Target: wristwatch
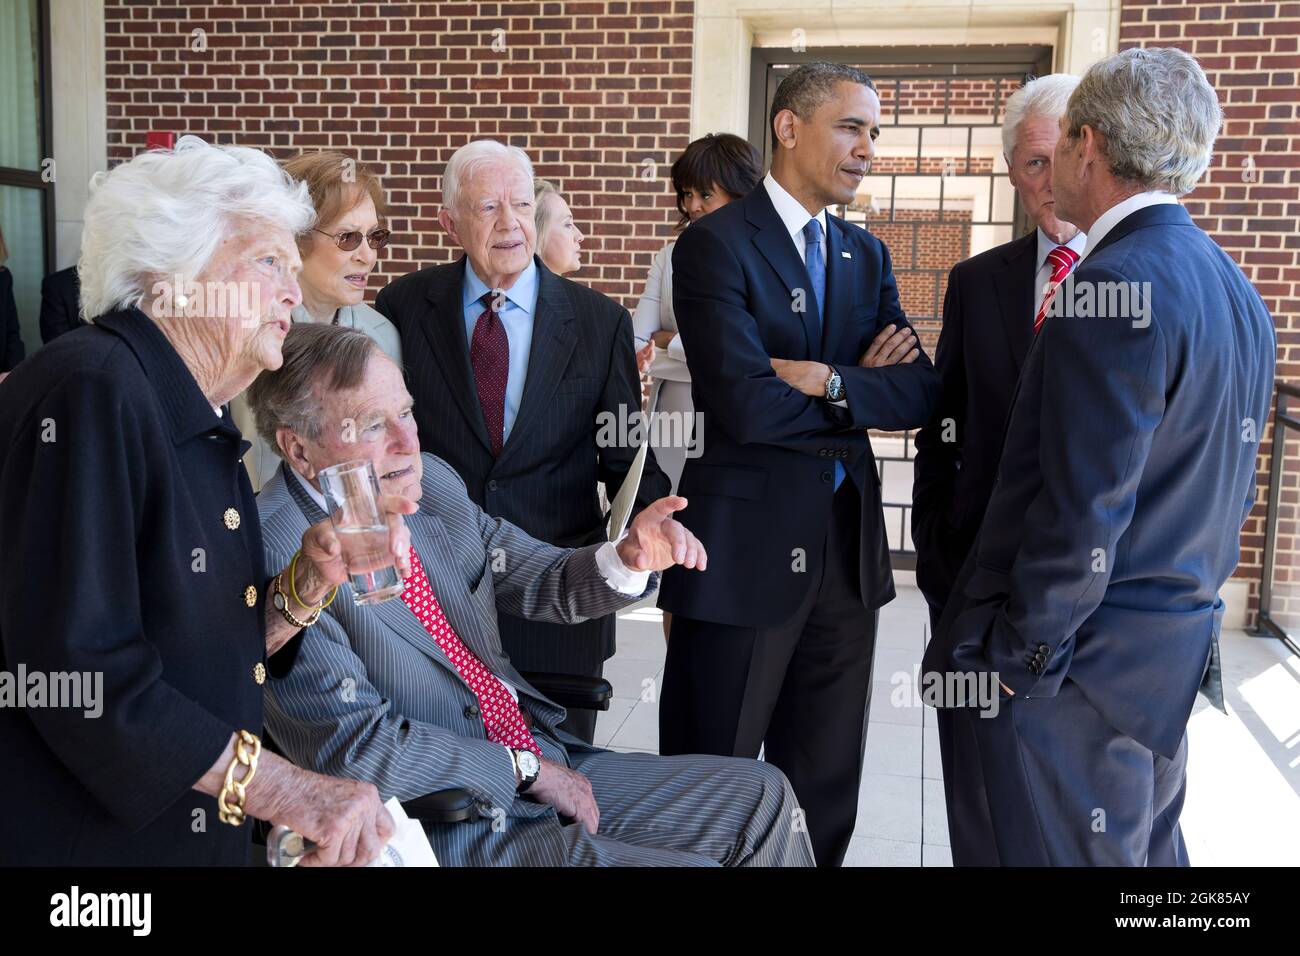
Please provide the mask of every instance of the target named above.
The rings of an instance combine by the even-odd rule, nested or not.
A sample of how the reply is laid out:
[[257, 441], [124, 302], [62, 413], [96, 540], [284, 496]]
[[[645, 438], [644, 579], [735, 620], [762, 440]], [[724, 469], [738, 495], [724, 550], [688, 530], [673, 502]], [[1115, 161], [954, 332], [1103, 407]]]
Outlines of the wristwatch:
[[825, 386], [827, 400], [834, 402], [842, 400], [845, 394], [842, 378], [834, 366], [830, 366], [831, 370]]
[[509, 748], [515, 771], [522, 781], [517, 786], [517, 793], [524, 793], [531, 787], [538, 777], [540, 770], [540, 762], [536, 754], [529, 750]]
[[289, 609], [288, 598], [282, 586], [283, 572], [274, 579], [272, 598], [273, 605], [290, 625], [300, 629], [309, 627], [315, 624], [321, 615], [323, 607], [318, 607], [304, 620], [299, 618]]

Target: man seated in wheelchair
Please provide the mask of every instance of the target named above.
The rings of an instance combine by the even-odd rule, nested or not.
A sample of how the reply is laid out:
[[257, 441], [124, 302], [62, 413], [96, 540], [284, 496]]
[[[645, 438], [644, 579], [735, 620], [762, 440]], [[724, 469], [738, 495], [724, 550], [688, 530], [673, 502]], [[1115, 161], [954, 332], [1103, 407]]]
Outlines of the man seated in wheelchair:
[[[636, 514], [623, 540], [570, 550], [546, 544], [474, 505], [461, 478], [445, 461], [421, 451], [403, 372], [365, 333], [342, 326], [297, 324], [286, 334], [281, 368], [261, 374], [248, 393], [259, 433], [284, 460], [257, 500], [269, 566], [288, 566], [299, 548], [314, 548], [311, 526], [329, 527], [331, 510], [345, 534], [321, 536], [352, 576], [333, 596], [301, 560], [276, 603], [306, 627], [277, 657], [289, 657], [266, 684], [266, 728], [288, 758], [317, 772], [371, 781], [385, 798], [408, 800], [437, 791], [462, 788], [472, 794], [478, 810], [467, 822], [429, 826], [430, 842], [443, 865], [812, 865], [812, 851], [797, 801], [785, 776], [773, 766], [748, 759], [708, 756], [667, 757], [596, 749], [557, 728], [566, 711], [532, 686], [504, 656], [498, 634], [498, 612], [533, 620], [571, 623], [617, 611], [646, 597], [657, 585], [657, 573], [674, 564], [703, 569], [708, 561], [704, 546], [672, 516], [688, 503], [680, 497], [661, 498]], [[356, 460], [372, 461], [379, 486], [376, 496], [352, 473], [320, 472]], [[383, 599], [397, 575], [403, 578], [400, 595]], [[332, 555], [309, 554], [319, 564]]]

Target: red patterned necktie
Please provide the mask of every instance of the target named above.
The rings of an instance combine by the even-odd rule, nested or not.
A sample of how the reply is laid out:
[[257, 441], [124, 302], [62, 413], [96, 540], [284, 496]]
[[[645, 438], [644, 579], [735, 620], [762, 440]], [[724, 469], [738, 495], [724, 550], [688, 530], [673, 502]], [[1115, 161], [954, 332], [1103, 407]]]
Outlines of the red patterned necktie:
[[[476, 387], [493, 454], [498, 457], [503, 446], [504, 407], [509, 365], [509, 344], [506, 332], [494, 305], [495, 292], [488, 291], [480, 299], [485, 311], [477, 319], [473, 332], [470, 349], [471, 360], [476, 382]], [[499, 302], [504, 305], [504, 293]]]
[[1044, 295], [1034, 321], [1034, 334], [1038, 333], [1045, 319], [1048, 308], [1057, 289], [1079, 259], [1079, 254], [1065, 245], [1058, 245], [1047, 255], [1047, 261], [1052, 267], [1052, 272], [1044, 291]]
[[541, 752], [530, 731], [518, 704], [504, 685], [470, 650], [456, 634], [440, 606], [414, 547], [410, 551], [411, 574], [406, 580], [401, 596], [403, 601], [413, 612], [475, 694], [479, 702], [479, 709], [489, 740], [516, 749], [529, 749], [540, 756]]

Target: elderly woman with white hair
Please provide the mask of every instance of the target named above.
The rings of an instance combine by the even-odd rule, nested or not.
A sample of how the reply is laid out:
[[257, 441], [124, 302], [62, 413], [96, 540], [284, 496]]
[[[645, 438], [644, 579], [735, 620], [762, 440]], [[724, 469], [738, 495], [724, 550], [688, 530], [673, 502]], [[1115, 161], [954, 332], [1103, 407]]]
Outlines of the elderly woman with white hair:
[[[301, 629], [314, 623], [331, 589], [346, 579], [339, 543], [326, 521], [307, 530], [296, 558], [272, 576], [265, 567], [257, 510], [240, 457], [247, 444], [222, 408], [264, 369], [279, 367], [291, 309], [300, 302], [295, 234], [315, 219], [306, 191], [259, 150], [213, 146], [186, 136], [173, 151], [150, 151], [96, 178], [87, 210], [79, 268], [83, 315], [91, 322], [43, 348], [0, 384], [0, 668], [18, 674], [15, 706], [0, 707], [0, 761], [23, 776], [0, 797], [0, 859], [9, 864], [114, 865], [243, 864], [250, 855], [248, 816], [289, 825], [320, 845], [307, 863], [364, 863], [377, 855], [393, 828], [373, 786], [306, 772], [260, 747], [267, 666], [280, 671], [291, 665]], [[410, 541], [400, 515], [412, 507], [387, 498], [393, 550], [402, 565]]]

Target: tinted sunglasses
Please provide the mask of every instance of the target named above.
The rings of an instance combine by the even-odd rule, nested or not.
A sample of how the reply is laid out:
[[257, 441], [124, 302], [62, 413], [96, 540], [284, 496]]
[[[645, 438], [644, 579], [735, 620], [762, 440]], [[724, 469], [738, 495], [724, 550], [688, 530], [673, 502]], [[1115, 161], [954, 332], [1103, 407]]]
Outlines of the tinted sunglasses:
[[348, 231], [336, 234], [327, 233], [322, 230], [313, 227], [313, 231], [329, 236], [341, 251], [353, 251], [359, 247], [364, 237], [372, 250], [382, 249], [389, 241], [392, 232], [386, 229], [376, 229], [367, 234], [357, 231]]

